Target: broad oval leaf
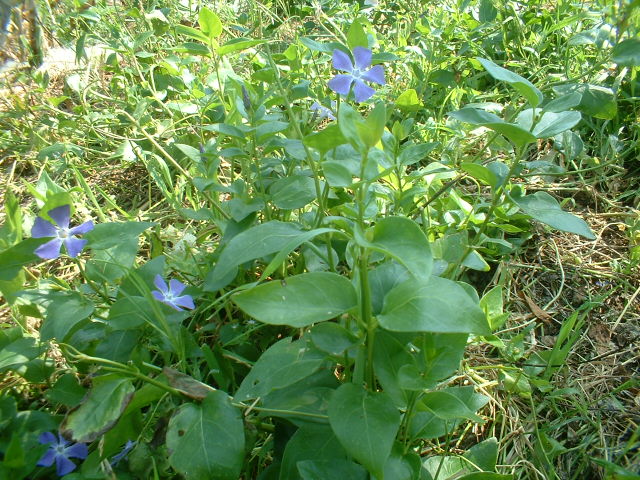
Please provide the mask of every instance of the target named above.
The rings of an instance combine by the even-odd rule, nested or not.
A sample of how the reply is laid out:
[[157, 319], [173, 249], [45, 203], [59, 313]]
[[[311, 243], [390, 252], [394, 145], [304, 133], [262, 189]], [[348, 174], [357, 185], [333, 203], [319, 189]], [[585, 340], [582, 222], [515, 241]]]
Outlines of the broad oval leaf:
[[536, 137], [527, 130], [517, 125], [506, 122], [494, 114], [479, 109], [468, 107], [449, 113], [449, 115], [460, 121], [476, 125], [485, 126], [501, 134], [518, 146], [523, 146], [536, 141]]
[[218, 479], [225, 480], [235, 480], [239, 478], [243, 463], [245, 444], [243, 424], [239, 410], [232, 406], [226, 393], [218, 390], [208, 394], [201, 404], [188, 403], [181, 406], [170, 420], [165, 443], [170, 451], [169, 463], [186, 478], [196, 480]]
[[591, 240], [595, 240], [595, 237], [588, 225], [584, 220], [570, 213], [563, 211], [556, 199], [546, 192], [536, 192], [536, 193], [520, 197], [513, 197], [514, 202], [527, 214], [539, 221], [559, 230], [580, 235]]
[[93, 387], [85, 401], [65, 419], [61, 427], [62, 431], [71, 436], [76, 442], [93, 442], [109, 429], [113, 427], [130, 401], [135, 390], [130, 380], [116, 375], [104, 375], [93, 379]]
[[615, 45], [612, 51], [612, 61], [619, 65], [634, 67], [640, 66], [640, 39], [636, 38], [629, 38]]
[[245, 312], [254, 318], [264, 323], [276, 325], [288, 325], [294, 327], [304, 327], [315, 323], [333, 318], [357, 306], [357, 294], [352, 284], [347, 278], [331, 272], [310, 272], [263, 284], [232, 296], [233, 301]]
[[371, 244], [374, 249], [389, 255], [404, 266], [414, 276], [419, 279], [428, 279], [431, 274], [433, 266], [433, 258], [428, 240], [421, 228], [413, 221], [405, 217], [388, 217], [379, 221], [372, 229], [373, 237]]
[[554, 136], [570, 129], [576, 125], [581, 120], [581, 116], [580, 112], [574, 111], [566, 111], [558, 113], [550, 112], [545, 112], [533, 129], [532, 133], [538, 138], [546, 138]]
[[324, 363], [324, 356], [313, 355], [302, 341], [291, 342], [291, 338], [285, 338], [276, 343], [264, 352], [244, 379], [234, 397], [235, 401], [243, 401], [264, 396], [274, 390], [285, 387], [309, 376], [317, 370]]
[[217, 38], [222, 32], [222, 24], [218, 16], [212, 11], [206, 7], [201, 7], [199, 14], [199, 25], [203, 33], [212, 39]]
[[384, 300], [382, 312], [378, 317], [379, 324], [387, 330], [401, 332], [469, 333], [487, 335], [491, 333], [484, 314], [477, 303], [471, 298], [459, 284], [447, 279], [433, 276], [426, 280], [409, 280], [397, 286], [388, 293]]
[[397, 432], [400, 425], [400, 413], [389, 396], [383, 392], [369, 393], [360, 386], [351, 383], [347, 383], [338, 388], [331, 399], [329, 406], [329, 422], [338, 440], [348, 453], [371, 473], [379, 478], [383, 477], [384, 468], [387, 460], [390, 455]]
[[527, 100], [534, 108], [540, 104], [543, 100], [543, 93], [538, 89], [528, 80], [504, 68], [497, 65], [488, 59], [478, 58], [477, 59], [489, 73], [492, 76], [497, 80], [504, 81], [513, 86], [520, 94], [524, 96]]

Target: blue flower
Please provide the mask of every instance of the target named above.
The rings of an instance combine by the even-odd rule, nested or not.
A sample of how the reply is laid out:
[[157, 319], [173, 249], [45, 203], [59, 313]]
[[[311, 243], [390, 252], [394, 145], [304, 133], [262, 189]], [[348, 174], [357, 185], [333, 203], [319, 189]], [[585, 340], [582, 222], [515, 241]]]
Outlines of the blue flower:
[[337, 49], [333, 51], [333, 67], [338, 70], [349, 72], [346, 74], [339, 74], [329, 81], [328, 85], [331, 90], [343, 95], [348, 95], [353, 84], [353, 87], [356, 102], [362, 102], [367, 100], [375, 93], [374, 89], [366, 85], [364, 81], [375, 83], [381, 85], [385, 85], [384, 71], [382, 65], [377, 65], [370, 68], [372, 57], [372, 51], [363, 47], [355, 47], [353, 51], [353, 56], [355, 60], [355, 67], [350, 58], [347, 54]]
[[183, 283], [175, 279], [171, 279], [168, 288], [166, 283], [159, 274], [155, 276], [154, 283], [158, 290], [153, 290], [151, 293], [157, 300], [168, 305], [178, 311], [182, 311], [183, 307], [189, 309], [195, 308], [193, 300], [191, 296], [187, 295], [179, 296], [186, 287]]
[[49, 467], [55, 462], [57, 475], [62, 476], [66, 475], [74, 470], [77, 466], [68, 458], [76, 458], [84, 460], [88, 454], [88, 449], [85, 443], [80, 443], [72, 444], [68, 442], [60, 435], [56, 436], [48, 431], [39, 435], [39, 442], [42, 444], [48, 444], [51, 446], [40, 459], [36, 466]]
[[111, 467], [112, 466], [116, 466], [120, 461], [126, 457], [136, 444], [138, 442], [134, 441], [128, 440], [122, 450], [117, 454], [113, 456], [110, 462]]
[[[336, 120], [332, 110], [322, 105], [316, 101], [311, 105], [310, 110], [315, 112], [318, 120], [323, 120], [321, 119], [327, 118], [330, 120]], [[332, 102], [332, 104], [334, 103], [336, 102]]]
[[31, 233], [33, 238], [41, 238], [54, 237], [51, 241], [45, 243], [37, 248], [34, 253], [41, 258], [46, 259], [53, 259], [59, 257], [63, 242], [69, 256], [76, 257], [82, 250], [86, 244], [87, 240], [77, 238], [76, 234], [83, 234], [88, 232], [94, 228], [93, 221], [88, 221], [74, 228], [69, 228], [70, 220], [70, 204], [54, 208], [46, 213], [55, 221], [56, 225], [40, 217], [36, 217]]

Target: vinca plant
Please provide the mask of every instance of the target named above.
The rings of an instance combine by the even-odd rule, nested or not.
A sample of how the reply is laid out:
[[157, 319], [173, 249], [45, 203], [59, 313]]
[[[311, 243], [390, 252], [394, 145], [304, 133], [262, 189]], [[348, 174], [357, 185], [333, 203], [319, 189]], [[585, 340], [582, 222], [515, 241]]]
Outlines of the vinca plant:
[[[451, 135], [474, 140], [474, 149], [452, 162], [433, 154], [445, 148], [437, 134], [416, 124], [414, 89], [399, 93], [400, 57], [382, 50], [372, 23], [358, 16], [333, 39], [300, 37], [285, 49], [256, 36], [229, 38], [229, 28], [212, 9], [202, 6], [196, 22], [171, 24], [161, 9], [144, 14], [150, 29], [131, 38], [113, 36], [105, 65], [122, 97], [101, 98], [109, 107], [100, 113], [86, 102], [97, 99], [95, 86], [75, 84], [77, 106], [73, 114], [113, 132], [118, 144], [115, 157], [142, 165], [149, 180], [149, 206], [159, 196], [172, 213], [141, 217], [121, 209], [119, 218], [109, 213], [111, 205], [73, 163], [77, 150], [59, 144], [42, 155], [64, 162], [72, 187], [44, 171], [27, 189], [37, 208], [30, 211], [9, 191], [5, 197], [5, 221], [0, 234], [0, 291], [11, 307], [17, 326], [0, 330], [0, 370], [11, 383], [29, 382], [43, 389], [43, 404], [31, 406], [11, 395], [0, 394], [0, 478], [57, 478], [311, 479], [441, 480], [446, 478], [504, 480], [514, 477], [508, 465], [498, 465], [499, 441], [493, 437], [452, 442], [455, 432], [485, 425], [488, 397], [469, 372], [465, 352], [481, 345], [505, 346], [496, 334], [506, 320], [500, 286], [484, 292], [474, 281], [520, 247], [540, 225], [594, 239], [585, 221], [565, 210], [551, 193], [529, 190], [528, 175], [549, 168], [530, 159], [540, 144], [550, 143], [569, 159], [583, 143], [573, 129], [588, 115], [582, 107], [588, 92], [578, 85], [552, 88], [534, 83], [488, 57], [469, 55], [467, 60], [487, 88], [509, 92], [500, 103], [461, 102], [442, 116]], [[150, 53], [148, 42], [165, 35], [175, 46]], [[476, 187], [474, 199], [456, 187], [462, 182]], [[145, 81], [131, 81], [138, 68]], [[235, 68], [242, 57], [250, 69]]]

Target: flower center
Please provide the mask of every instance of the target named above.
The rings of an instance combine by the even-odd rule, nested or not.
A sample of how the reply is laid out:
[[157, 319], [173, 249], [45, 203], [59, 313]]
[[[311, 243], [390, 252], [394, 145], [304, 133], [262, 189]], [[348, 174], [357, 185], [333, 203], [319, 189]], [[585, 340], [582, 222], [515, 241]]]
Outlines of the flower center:
[[64, 455], [66, 452], [66, 446], [62, 444], [59, 444], [54, 447], [54, 449], [58, 455]]
[[66, 228], [58, 228], [57, 234], [58, 238], [63, 239], [65, 239], [69, 237], [69, 230]]
[[365, 72], [362, 70], [358, 68], [354, 68], [352, 72], [351, 73], [352, 76], [357, 79], [360, 79]]

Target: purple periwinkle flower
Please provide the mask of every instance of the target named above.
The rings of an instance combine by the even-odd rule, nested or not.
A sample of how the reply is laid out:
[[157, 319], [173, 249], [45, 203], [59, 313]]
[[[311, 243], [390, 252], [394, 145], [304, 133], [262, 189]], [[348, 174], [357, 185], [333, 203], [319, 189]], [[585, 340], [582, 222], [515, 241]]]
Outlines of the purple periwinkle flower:
[[85, 443], [77, 443], [73, 444], [67, 441], [59, 434], [57, 438], [52, 432], [44, 432], [39, 437], [40, 444], [48, 444], [51, 446], [40, 459], [36, 466], [47, 467], [51, 467], [55, 461], [57, 475], [61, 477], [73, 471], [76, 467], [75, 463], [68, 458], [76, 458], [84, 460], [88, 455], [88, 449]]
[[53, 259], [59, 257], [62, 244], [65, 245], [68, 255], [75, 258], [82, 250], [86, 244], [87, 240], [77, 238], [76, 235], [86, 233], [93, 229], [94, 225], [92, 221], [88, 221], [76, 227], [69, 228], [70, 220], [70, 205], [62, 205], [47, 212], [50, 217], [55, 221], [56, 225], [40, 217], [36, 217], [31, 233], [33, 238], [42, 238], [53, 237], [53, 239], [37, 248], [34, 253], [41, 258], [46, 259]]
[[[310, 110], [316, 114], [318, 120], [322, 120], [327, 117], [329, 120], [336, 120], [332, 110], [322, 105], [316, 101], [311, 105]], [[332, 104], [334, 103], [336, 102], [332, 102]]]
[[136, 441], [128, 440], [122, 450], [117, 454], [113, 456], [110, 462], [110, 466], [116, 466], [121, 460], [125, 458], [134, 447], [137, 443]]
[[363, 102], [370, 98], [376, 91], [364, 83], [366, 81], [381, 85], [385, 85], [384, 71], [382, 65], [377, 65], [370, 68], [372, 57], [372, 51], [363, 47], [355, 47], [353, 50], [353, 56], [355, 60], [355, 67], [348, 55], [342, 51], [337, 49], [333, 51], [333, 67], [338, 70], [349, 72], [346, 74], [339, 74], [329, 81], [328, 85], [331, 90], [343, 95], [348, 95], [353, 84], [354, 95], [357, 102]]
[[180, 311], [184, 308], [189, 309], [193, 309], [195, 306], [192, 297], [188, 295], [180, 295], [186, 287], [183, 283], [175, 279], [171, 279], [168, 286], [160, 275], [155, 276], [154, 283], [158, 290], [154, 290], [151, 292], [155, 299], [170, 306], [174, 309]]

